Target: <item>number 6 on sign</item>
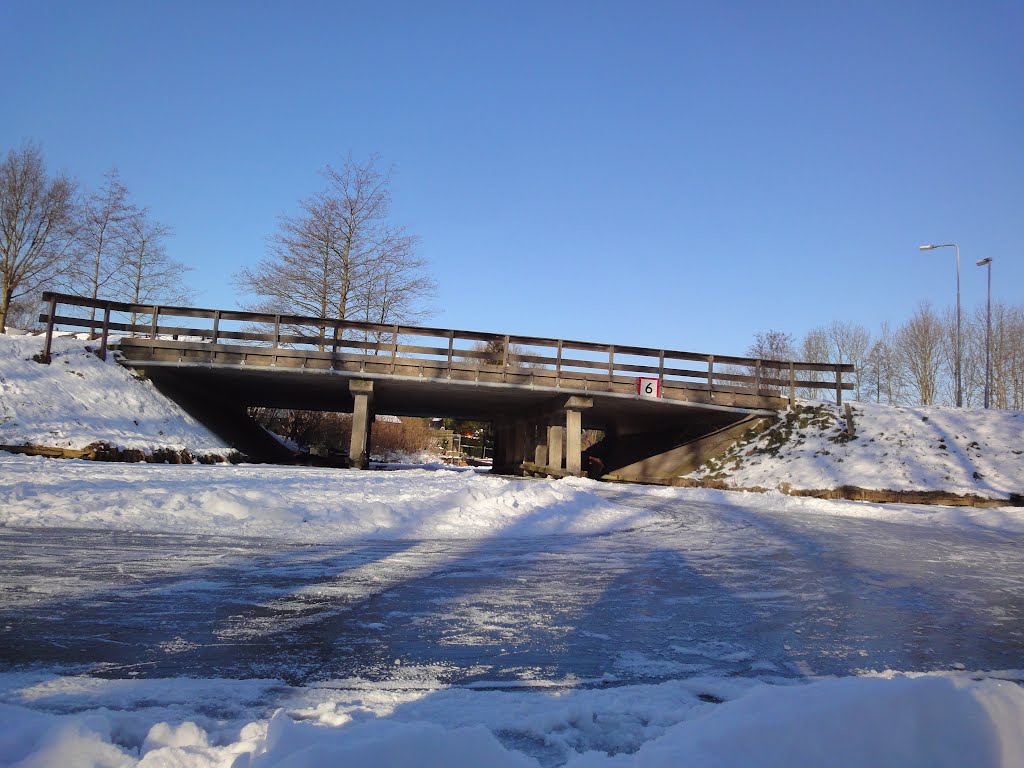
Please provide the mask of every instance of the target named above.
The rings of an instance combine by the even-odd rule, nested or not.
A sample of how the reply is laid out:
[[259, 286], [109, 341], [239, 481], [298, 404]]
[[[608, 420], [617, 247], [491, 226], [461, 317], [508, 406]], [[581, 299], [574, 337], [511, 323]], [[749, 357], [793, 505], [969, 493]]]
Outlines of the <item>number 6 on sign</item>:
[[637, 392], [640, 397], [661, 398], [661, 388], [659, 379], [653, 378], [639, 377], [637, 381]]

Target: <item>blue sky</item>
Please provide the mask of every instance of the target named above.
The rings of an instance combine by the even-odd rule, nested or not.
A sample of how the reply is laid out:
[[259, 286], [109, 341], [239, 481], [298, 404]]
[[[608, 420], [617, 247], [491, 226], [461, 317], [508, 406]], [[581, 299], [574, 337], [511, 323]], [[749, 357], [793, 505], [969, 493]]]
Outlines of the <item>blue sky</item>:
[[394, 167], [393, 219], [416, 234], [440, 286], [434, 325], [732, 354], [743, 353], [755, 332], [775, 327], [797, 335], [834, 319], [899, 323], [922, 298], [943, 306], [955, 300], [953, 251], [918, 252], [922, 242], [960, 242], [965, 308], [984, 301], [984, 273], [973, 262], [994, 258], [994, 297], [1020, 304], [1024, 253], [1024, 6], [1019, 2], [808, 3], [421, 2], [321, 3], [7, 2], [0, 62], [8, 75], [0, 105], [0, 150], [38, 140], [50, 164], [93, 186], [115, 164], [137, 200], [176, 230], [168, 250], [196, 270], [189, 276], [202, 306], [239, 306], [231, 275], [261, 257], [278, 216], [318, 189], [323, 164], [376, 153]]

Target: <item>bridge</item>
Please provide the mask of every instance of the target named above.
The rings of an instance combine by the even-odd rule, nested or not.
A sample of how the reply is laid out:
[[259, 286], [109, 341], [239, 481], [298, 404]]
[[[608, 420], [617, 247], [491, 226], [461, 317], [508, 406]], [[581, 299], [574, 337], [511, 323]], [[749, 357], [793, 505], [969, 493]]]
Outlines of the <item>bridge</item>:
[[[606, 437], [587, 453], [602, 474], [615, 479], [650, 480], [675, 476], [701, 456], [702, 446], [733, 439], [755, 419], [772, 418], [795, 400], [797, 391], [834, 393], [837, 403], [854, 384], [842, 377], [853, 372], [853, 366], [758, 359], [550, 338], [229, 310], [124, 303], [51, 292], [42, 295], [48, 309], [39, 319], [47, 325], [41, 361], [49, 362], [54, 329], [86, 329], [99, 343], [97, 353], [104, 358], [115, 347], [121, 364], [144, 373], [154, 384], [214, 430], [239, 442], [247, 406], [349, 412], [354, 416], [349, 458], [355, 467], [367, 467], [373, 414], [470, 419], [494, 424], [496, 471], [578, 475], [585, 472], [581, 430], [598, 428]], [[248, 453], [258, 459], [257, 431], [250, 423]]]

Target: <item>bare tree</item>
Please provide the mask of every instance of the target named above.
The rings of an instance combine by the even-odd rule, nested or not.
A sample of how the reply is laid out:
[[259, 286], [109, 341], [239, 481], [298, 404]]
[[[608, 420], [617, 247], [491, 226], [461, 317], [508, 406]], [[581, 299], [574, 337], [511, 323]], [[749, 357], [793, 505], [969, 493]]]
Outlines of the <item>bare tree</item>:
[[[985, 371], [985, 314], [981, 311], [972, 315], [967, 314], [963, 317], [962, 328], [962, 353], [961, 362], [962, 384], [962, 399], [964, 407], [974, 407], [984, 401]], [[947, 311], [944, 318], [946, 325], [946, 336], [948, 340], [947, 364], [948, 398], [951, 402], [955, 402], [955, 352], [956, 320], [954, 311]]]
[[39, 289], [42, 284], [67, 270], [69, 247], [73, 238], [75, 184], [63, 175], [51, 178], [47, 175], [41, 151], [37, 145], [27, 142], [18, 150], [10, 150], [0, 164], [0, 332], [6, 330], [7, 320], [12, 303], [17, 297]]
[[[755, 336], [754, 342], [747, 348], [747, 356], [758, 360], [787, 362], [795, 359], [793, 336], [787, 332], [776, 330], [769, 330], [764, 332], [758, 332]], [[769, 364], [761, 365], [760, 370], [755, 366], [747, 371], [748, 375], [765, 378], [781, 378], [783, 372], [781, 368]], [[778, 391], [782, 388], [777, 385], [762, 387], [774, 391]]]
[[896, 340], [902, 365], [910, 381], [916, 390], [920, 405], [935, 405], [939, 381], [939, 375], [942, 364], [942, 350], [944, 331], [944, 324], [928, 302], [922, 302], [916, 309], [913, 316], [898, 330]]
[[[93, 299], [99, 298], [101, 293], [111, 289], [123, 267], [133, 220], [140, 212], [129, 200], [129, 192], [115, 167], [105, 174], [103, 184], [87, 196], [81, 210], [78, 232], [80, 255], [77, 280], [83, 293]], [[97, 310], [94, 306], [90, 312], [90, 320], [94, 322]]]
[[992, 330], [991, 349], [992, 389], [991, 403], [995, 408], [1020, 410], [1024, 408], [1024, 307], [1011, 307], [1000, 301], [992, 304]]
[[236, 274], [237, 286], [258, 298], [249, 305], [258, 311], [350, 320], [355, 319], [387, 323], [404, 322], [421, 316], [425, 297], [435, 289], [422, 260], [415, 256], [416, 239], [390, 223], [390, 173], [378, 169], [376, 156], [362, 165], [348, 158], [340, 169], [329, 165], [322, 172], [328, 183], [323, 191], [300, 202], [301, 214], [280, 217], [278, 231], [270, 239], [270, 255], [255, 266]]
[[870, 346], [871, 337], [869, 331], [859, 324], [839, 321], [834, 321], [827, 327], [827, 333], [830, 344], [830, 362], [838, 364], [850, 364], [854, 365], [856, 372], [854, 399], [860, 400], [862, 396], [861, 390], [860, 373], [863, 368]]
[[[822, 328], [814, 328], [807, 332], [801, 344], [801, 359], [806, 362], [815, 363], [830, 363], [830, 343], [827, 331]], [[800, 396], [810, 399], [817, 399], [830, 396], [831, 391], [807, 387], [800, 390]], [[826, 372], [820, 371], [805, 371], [801, 373], [807, 381], [824, 382], [830, 378]]]
[[[115, 297], [133, 304], [174, 303], [186, 303], [191, 295], [181, 277], [192, 268], [167, 257], [165, 242], [171, 233], [170, 227], [150, 218], [148, 209], [141, 209], [127, 221], [125, 245], [121, 261], [121, 266], [116, 275], [114, 290]], [[130, 319], [133, 326], [139, 318], [134, 311]]]
[[876, 339], [872, 344], [865, 359], [862, 371], [858, 370], [858, 381], [863, 387], [863, 395], [869, 398], [873, 395], [876, 403], [884, 402], [894, 405], [903, 402], [904, 383], [899, 356], [894, 335], [888, 323], [883, 321]]

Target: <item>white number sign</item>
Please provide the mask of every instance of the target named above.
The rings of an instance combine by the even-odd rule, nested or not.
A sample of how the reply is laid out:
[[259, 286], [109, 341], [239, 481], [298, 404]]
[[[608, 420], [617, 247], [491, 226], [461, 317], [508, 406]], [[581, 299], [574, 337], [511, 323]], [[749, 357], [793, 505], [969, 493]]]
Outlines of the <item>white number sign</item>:
[[640, 397], [661, 398], [660, 380], [656, 378], [639, 377], [637, 381], [637, 392]]

